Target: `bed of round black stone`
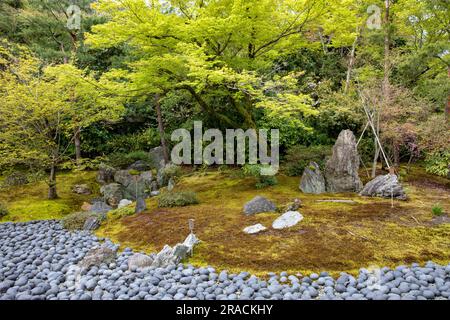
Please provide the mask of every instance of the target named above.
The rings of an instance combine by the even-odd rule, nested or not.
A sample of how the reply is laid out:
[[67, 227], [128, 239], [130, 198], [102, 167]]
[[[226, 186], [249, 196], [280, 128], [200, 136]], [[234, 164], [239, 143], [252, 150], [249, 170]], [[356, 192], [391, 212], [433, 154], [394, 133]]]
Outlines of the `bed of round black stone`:
[[35, 221], [26, 223], [0, 223], [0, 300], [42, 299], [57, 300], [66, 299], [77, 300], [120, 299], [124, 300], [147, 299], [280, 299], [332, 299], [407, 300], [450, 299], [450, 264], [443, 266], [430, 262], [422, 266], [415, 264], [408, 266], [400, 266], [392, 270], [388, 268], [381, 268], [378, 273], [361, 268], [357, 278], [344, 273], [335, 280], [325, 272], [299, 277], [283, 272], [279, 274], [269, 274], [269, 280], [260, 279], [245, 272], [238, 274], [230, 274], [225, 271], [218, 272], [213, 268], [195, 268], [190, 265], [173, 265], [166, 268], [149, 268], [141, 270], [128, 270], [128, 257], [134, 253], [128, 247], [118, 254], [115, 262], [90, 268], [79, 274], [74, 273], [76, 265], [90, 249], [102, 244], [116, 246], [107, 239], [100, 239], [88, 232], [70, 232], [64, 229], [58, 221]]

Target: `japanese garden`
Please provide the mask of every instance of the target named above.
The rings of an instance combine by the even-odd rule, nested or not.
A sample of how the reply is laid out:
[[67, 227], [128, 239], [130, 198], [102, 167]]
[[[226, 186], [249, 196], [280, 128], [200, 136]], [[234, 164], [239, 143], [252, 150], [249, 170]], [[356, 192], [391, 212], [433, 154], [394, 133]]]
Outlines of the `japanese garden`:
[[0, 300], [450, 300], [450, 5], [448, 0], [0, 0]]

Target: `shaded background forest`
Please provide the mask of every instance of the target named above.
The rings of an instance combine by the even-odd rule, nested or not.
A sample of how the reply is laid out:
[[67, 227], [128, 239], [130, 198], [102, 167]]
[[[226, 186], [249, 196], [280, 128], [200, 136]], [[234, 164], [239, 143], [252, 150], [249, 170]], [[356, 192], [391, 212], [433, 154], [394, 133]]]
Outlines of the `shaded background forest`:
[[[367, 118], [363, 105], [371, 112], [390, 163], [423, 161], [429, 173], [448, 176], [450, 155], [448, 122], [449, 70], [449, 2], [445, 0], [341, 1], [155, 1], [127, 0], [120, 1], [62, 0], [0, 0], [0, 84], [0, 115], [2, 131], [0, 135], [0, 167], [3, 173], [22, 168], [51, 172], [53, 167], [60, 169], [93, 169], [103, 160], [120, 167], [142, 158], [147, 151], [163, 142], [170, 144], [170, 133], [177, 128], [192, 129], [194, 120], [203, 120], [205, 128], [279, 128], [284, 173], [299, 176], [309, 160], [323, 161], [341, 130], [350, 128], [358, 138], [365, 131], [359, 145], [360, 154], [368, 167], [381, 158], [370, 129], [365, 130]], [[73, 3], [81, 9], [80, 28], [69, 29], [66, 24], [71, 17], [67, 10]], [[367, 28], [367, 22], [372, 16], [366, 10], [371, 4], [380, 7], [380, 28]], [[36, 123], [43, 124], [36, 132]]]

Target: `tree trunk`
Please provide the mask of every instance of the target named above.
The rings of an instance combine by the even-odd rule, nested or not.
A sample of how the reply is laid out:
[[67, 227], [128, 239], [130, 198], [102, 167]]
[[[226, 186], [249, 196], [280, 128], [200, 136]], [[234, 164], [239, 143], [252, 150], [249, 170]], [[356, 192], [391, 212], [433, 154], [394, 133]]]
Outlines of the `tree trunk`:
[[81, 130], [78, 126], [75, 130], [74, 135], [75, 154], [75, 155], [77, 167], [78, 166], [80, 165], [82, 160], [81, 151], [81, 136], [80, 134]]
[[353, 68], [355, 57], [356, 46], [359, 38], [359, 35], [357, 35], [351, 49], [347, 72], [346, 79], [345, 87], [344, 89], [344, 93], [348, 94], [349, 84], [350, 86], [351, 73]]
[[191, 87], [187, 85], [183, 85], [179, 87], [179, 89], [183, 89], [188, 91], [192, 96], [199, 104], [203, 112], [207, 113], [210, 118], [215, 120], [220, 124], [224, 124], [228, 126], [228, 128], [238, 128], [241, 126], [237, 123], [236, 123], [226, 116], [226, 115], [218, 113], [206, 103], [198, 93]]
[[375, 151], [373, 160], [371, 176], [373, 178], [375, 178], [376, 174], [377, 164], [380, 153], [380, 148], [378, 147], [378, 143], [375, 137], [374, 139], [375, 147]]
[[[447, 122], [450, 120], [450, 96], [449, 94], [447, 101], [446, 107], [445, 110], [445, 114]], [[450, 66], [448, 66], [448, 76], [450, 80]]]
[[163, 155], [165, 163], [169, 163], [169, 158], [167, 146], [165, 138], [165, 132], [162, 120], [162, 116], [160, 104], [160, 95], [156, 93], [155, 100], [156, 109], [158, 125], [162, 149], [163, 147]]
[[389, 101], [390, 91], [390, 83], [389, 79], [390, 67], [390, 0], [385, 0], [385, 5], [384, 28], [385, 29], [384, 36], [384, 69], [383, 86], [382, 91], [383, 89], [383, 102], [385, 103]]
[[400, 145], [399, 147], [398, 143], [393, 143], [393, 165], [394, 167], [398, 167], [400, 162]]
[[48, 199], [52, 200], [57, 198], [56, 178], [56, 163], [54, 162], [52, 162], [50, 170], [49, 180], [48, 184], [49, 188], [48, 193]]

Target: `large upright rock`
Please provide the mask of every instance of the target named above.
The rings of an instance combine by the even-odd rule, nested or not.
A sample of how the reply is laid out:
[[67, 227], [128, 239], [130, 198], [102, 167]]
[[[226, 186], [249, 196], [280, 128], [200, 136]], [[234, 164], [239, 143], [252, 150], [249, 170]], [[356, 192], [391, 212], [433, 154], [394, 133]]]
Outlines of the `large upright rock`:
[[149, 156], [152, 162], [153, 167], [154, 167], [158, 170], [164, 167], [165, 165], [164, 154], [163, 147], [161, 146], [154, 148], [149, 151]]
[[113, 207], [117, 207], [119, 203], [124, 197], [123, 191], [123, 187], [120, 184], [116, 183], [111, 183], [109, 184], [104, 185], [100, 188], [100, 192], [103, 196], [105, 202], [109, 205]]
[[355, 136], [351, 130], [343, 130], [340, 134], [333, 148], [333, 153], [331, 158], [327, 161], [325, 171], [326, 188], [328, 192], [359, 192], [362, 188], [362, 183], [358, 175], [359, 163], [359, 157], [357, 149]]
[[395, 174], [387, 174], [378, 176], [366, 184], [363, 189], [360, 193], [360, 195], [365, 196], [378, 197], [391, 198], [391, 197], [402, 200], [406, 200], [406, 195]]
[[138, 174], [130, 174], [131, 170], [120, 170], [115, 173], [114, 178], [115, 182], [123, 186], [123, 195], [125, 198], [135, 200], [140, 197], [147, 197], [151, 190], [152, 178], [152, 173], [149, 171], [145, 171]]
[[324, 193], [326, 190], [325, 180], [319, 167], [319, 165], [315, 162], [310, 162], [308, 166], [304, 170], [300, 183], [299, 187], [302, 192], [307, 193], [317, 194]]
[[114, 168], [107, 165], [103, 163], [101, 163], [99, 167], [99, 169], [97, 177], [97, 181], [102, 184], [106, 184], [114, 182], [114, 176], [116, 171]]
[[137, 214], [139, 214], [146, 210], [147, 206], [146, 205], [145, 199], [141, 197], [138, 197], [136, 201], [135, 212]]
[[169, 163], [164, 165], [157, 171], [157, 175], [156, 179], [159, 186], [160, 187], [164, 187], [168, 185], [170, 178], [172, 178], [178, 174], [179, 167], [173, 163]]

